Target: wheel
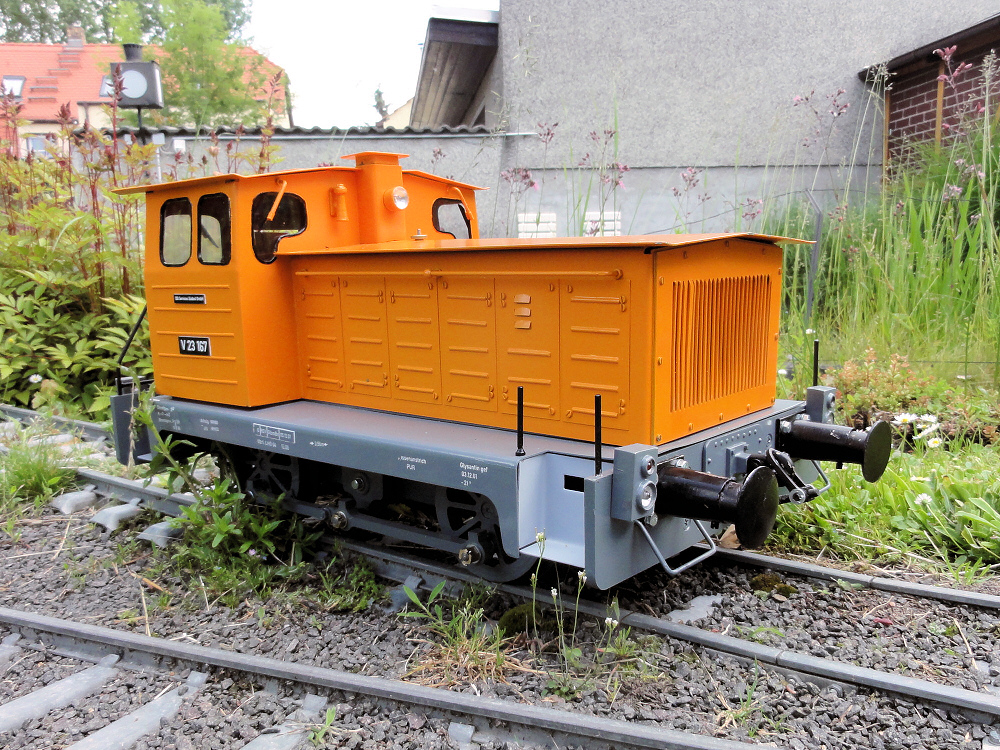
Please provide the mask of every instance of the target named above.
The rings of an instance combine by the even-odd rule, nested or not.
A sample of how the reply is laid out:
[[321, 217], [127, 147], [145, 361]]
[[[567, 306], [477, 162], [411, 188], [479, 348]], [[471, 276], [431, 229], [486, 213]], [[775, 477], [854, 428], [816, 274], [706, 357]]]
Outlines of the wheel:
[[272, 500], [282, 496], [288, 500], [299, 498], [300, 480], [299, 462], [298, 457], [256, 450], [245, 450], [231, 457], [239, 487], [251, 499]]
[[504, 552], [500, 536], [499, 517], [494, 505], [485, 495], [460, 490], [438, 487], [435, 496], [435, 511], [441, 534], [451, 541], [468, 541], [481, 547], [484, 554], [482, 561], [467, 566], [466, 570], [485, 580], [496, 583], [509, 582], [521, 577], [536, 565], [537, 558], [521, 554], [518, 558], [511, 558]]

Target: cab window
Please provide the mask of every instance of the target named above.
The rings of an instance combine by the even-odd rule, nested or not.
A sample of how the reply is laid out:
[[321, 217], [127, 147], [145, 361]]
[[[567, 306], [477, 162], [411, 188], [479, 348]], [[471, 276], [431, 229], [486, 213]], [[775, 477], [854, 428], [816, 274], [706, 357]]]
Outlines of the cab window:
[[432, 217], [434, 228], [439, 232], [450, 235], [457, 239], [471, 239], [471, 226], [465, 212], [465, 208], [460, 201], [444, 199], [439, 199], [434, 202], [432, 209]]
[[[281, 239], [302, 233], [306, 228], [307, 221], [305, 201], [299, 196], [288, 192], [281, 196], [280, 202], [274, 207], [280, 193], [274, 192], [264, 192], [254, 198], [251, 211], [252, 245], [255, 256], [261, 263], [269, 263], [274, 260], [278, 244]], [[267, 219], [274, 208], [273, 217]]]
[[165, 201], [161, 208], [160, 235], [160, 258], [164, 266], [182, 266], [190, 259], [192, 247], [191, 231], [192, 227], [191, 204], [187, 198], [178, 198]]
[[224, 265], [229, 263], [231, 253], [230, 204], [228, 196], [221, 193], [203, 195], [198, 202], [198, 259], [202, 264]]

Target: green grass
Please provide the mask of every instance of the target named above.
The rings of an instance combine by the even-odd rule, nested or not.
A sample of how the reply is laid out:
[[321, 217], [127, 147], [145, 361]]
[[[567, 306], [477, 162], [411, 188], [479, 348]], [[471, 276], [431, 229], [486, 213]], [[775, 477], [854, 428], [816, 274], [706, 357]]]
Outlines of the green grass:
[[953, 445], [951, 449], [918, 447], [914, 453], [895, 453], [883, 478], [875, 484], [866, 483], [855, 466], [829, 473], [833, 484], [828, 492], [805, 506], [783, 506], [769, 544], [773, 549], [815, 555], [822, 552], [828, 557], [876, 561], [880, 564], [910, 564], [950, 573], [957, 579], [968, 583], [1000, 565], [1000, 446], [965, 443]]
[[61, 467], [62, 454], [57, 447], [48, 445], [29, 445], [30, 440], [39, 434], [39, 428], [21, 430], [17, 435], [4, 439], [6, 452], [0, 454], [0, 523], [4, 523], [4, 530], [11, 529], [18, 519], [40, 508], [60, 492], [73, 484], [74, 471]]

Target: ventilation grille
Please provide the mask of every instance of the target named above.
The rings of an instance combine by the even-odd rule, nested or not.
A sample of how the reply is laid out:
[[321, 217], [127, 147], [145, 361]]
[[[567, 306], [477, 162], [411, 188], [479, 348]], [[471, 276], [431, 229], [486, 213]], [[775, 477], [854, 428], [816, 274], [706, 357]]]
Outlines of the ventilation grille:
[[673, 369], [671, 385], [671, 411], [678, 411], [765, 384], [767, 372], [768, 328], [771, 305], [771, 280], [767, 274], [709, 280], [674, 281], [673, 286]]

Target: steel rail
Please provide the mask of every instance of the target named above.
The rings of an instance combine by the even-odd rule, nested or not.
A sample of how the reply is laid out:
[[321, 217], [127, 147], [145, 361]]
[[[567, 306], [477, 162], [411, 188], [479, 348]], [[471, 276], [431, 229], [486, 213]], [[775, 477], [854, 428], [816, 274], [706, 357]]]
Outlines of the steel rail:
[[[859, 573], [741, 550], [719, 548], [716, 554], [722, 558], [755, 567], [767, 568], [802, 576], [831, 581], [841, 580], [873, 589], [971, 606], [1000, 610], [1000, 596], [894, 579], [887, 577]], [[120, 495], [122, 491], [131, 493], [131, 497], [149, 495], [148, 507], [173, 515], [179, 515], [179, 504], [190, 504], [191, 500], [179, 494], [167, 501], [168, 493], [97, 472], [81, 469], [77, 473], [88, 482], [96, 485], [99, 491]], [[111, 435], [98, 424], [59, 417], [47, 417], [29, 409], [8, 405], [0, 404], [0, 413], [23, 422], [29, 422], [35, 419], [50, 419], [56, 424], [94, 439], [111, 439]]]
[[[964, 711], [1000, 717], [1000, 695], [988, 694], [859, 666], [836, 660], [813, 656], [789, 649], [769, 646], [620, 608], [616, 616], [620, 624], [694, 644], [726, 654], [797, 673], [807, 680], [812, 677], [874, 689], [910, 698], [946, 705]], [[429, 589], [440, 580], [451, 578], [469, 582], [478, 580], [474, 575], [427, 562], [404, 553], [375, 548], [355, 542], [341, 541], [341, 547], [363, 555], [374, 564], [376, 572], [393, 580], [404, 581], [405, 573], [434, 576], [423, 585]], [[527, 600], [556, 604], [548, 590], [500, 584], [496, 590]], [[594, 602], [580, 601], [577, 608], [580, 613], [602, 620], [613, 613], [608, 607]], [[573, 602], [561, 601], [560, 606], [570, 611], [574, 609]]]
[[92, 440], [111, 440], [111, 434], [99, 424], [52, 415], [44, 415], [29, 409], [4, 404], [0, 404], [0, 413], [23, 423], [29, 423], [36, 420], [50, 421], [55, 425], [66, 430], [77, 434], [81, 434]]
[[[861, 686], [993, 716], [1000, 716], [1000, 697], [813, 656], [786, 649], [767, 646], [626, 610], [619, 610], [618, 619], [623, 624], [681, 640], [735, 656], [812, 676]], [[861, 574], [742, 551], [719, 550], [730, 560], [826, 580], [844, 580], [884, 591], [1000, 610], [1000, 597]], [[139, 497], [141, 505], [169, 515], [179, 515], [181, 506], [193, 503], [191, 496], [171, 494], [162, 489], [88, 470], [78, 470], [79, 476], [105, 494], [120, 497]], [[382, 574], [391, 579], [399, 579], [390, 570], [392, 566], [413, 572], [468, 582], [478, 580], [475, 576], [446, 566], [435, 565], [419, 558], [379, 549], [337, 538], [343, 547], [383, 562]], [[502, 585], [497, 589], [522, 598], [543, 601], [553, 601], [549, 593], [516, 586]], [[595, 603], [580, 602], [579, 612], [603, 619], [608, 613], [607, 608]]]
[[[1000, 610], [1000, 596], [964, 590], [897, 580], [885, 577], [863, 574], [749, 552], [719, 548], [716, 554], [734, 562], [771, 569], [817, 579], [835, 581], [840, 580], [878, 590], [921, 598], [929, 598], [946, 602], [995, 610]], [[193, 503], [191, 496], [171, 494], [159, 488], [144, 485], [140, 482], [120, 478], [87, 469], [78, 469], [77, 474], [87, 483], [95, 485], [98, 492], [123, 498], [140, 497], [143, 506], [174, 516], [180, 515], [180, 506]]]
[[[627, 610], [620, 609], [617, 618], [621, 624], [698, 645], [737, 657], [797, 672], [806, 677], [829, 679], [988, 715], [1000, 717], [1000, 696], [978, 692], [805, 654], [789, 649], [773, 647]], [[383, 563], [375, 569], [390, 580], [405, 581], [408, 576], [394, 572], [393, 566], [423, 576], [429, 574], [441, 579], [454, 579], [470, 582], [478, 580], [475, 575], [398, 552], [391, 552], [331, 536], [344, 548]], [[102, 492], [141, 499], [141, 504], [171, 515], [180, 515], [180, 506], [192, 503], [190, 496], [168, 494], [165, 490], [84, 470], [83, 475]], [[523, 599], [555, 603], [548, 592], [519, 586], [499, 585], [497, 589]], [[610, 614], [607, 607], [596, 603], [580, 602], [579, 612], [602, 620]], [[572, 608], [572, 603], [560, 602], [561, 606]]]
[[548, 731], [586, 741], [596, 740], [621, 746], [641, 748], [668, 748], [672, 750], [755, 750], [760, 746], [592, 715], [494, 699], [406, 682], [185, 643], [0, 607], [0, 622], [15, 630], [32, 634], [45, 633], [98, 645], [114, 652], [141, 653], [198, 665], [206, 665], [256, 676], [292, 681], [299, 684], [327, 688], [387, 700]]
[[1000, 596], [952, 588], [899, 580], [886, 577], [853, 572], [825, 566], [782, 558], [747, 551], [718, 548], [716, 555], [730, 561], [755, 567], [770, 569], [816, 579], [834, 581], [840, 580], [870, 588], [895, 593], [990, 609], [1000, 610]]

